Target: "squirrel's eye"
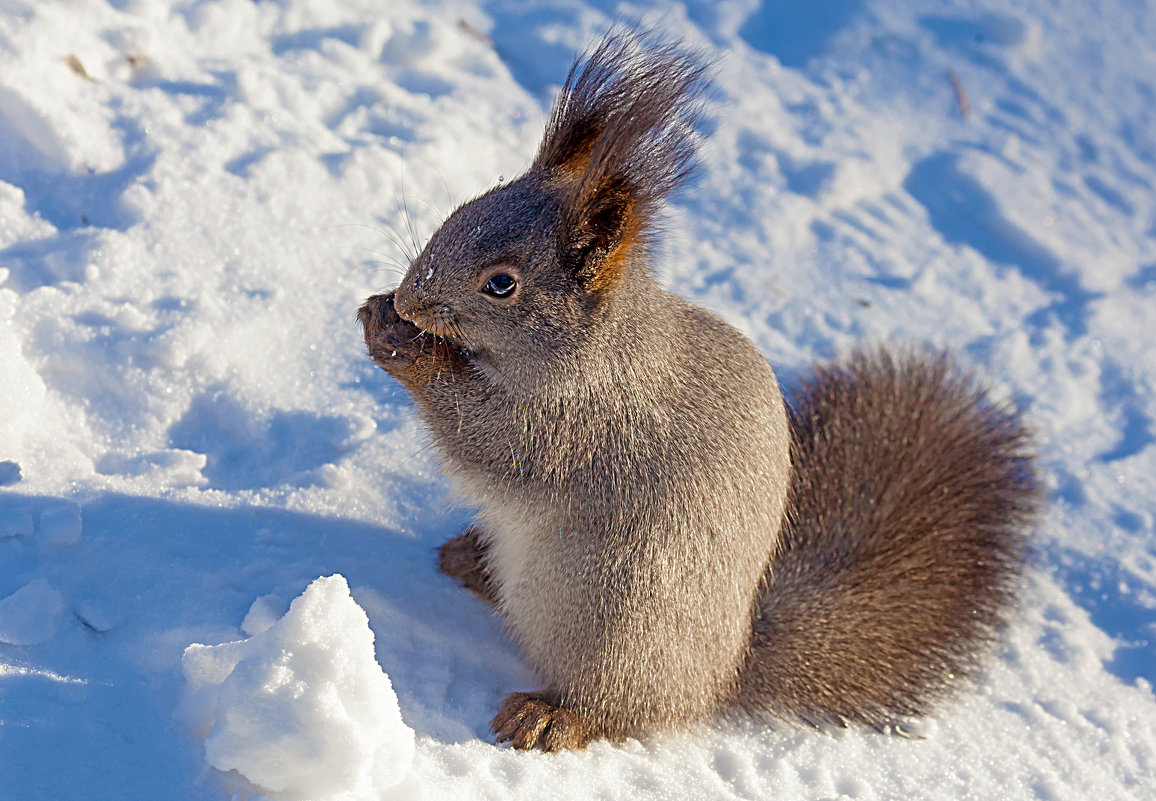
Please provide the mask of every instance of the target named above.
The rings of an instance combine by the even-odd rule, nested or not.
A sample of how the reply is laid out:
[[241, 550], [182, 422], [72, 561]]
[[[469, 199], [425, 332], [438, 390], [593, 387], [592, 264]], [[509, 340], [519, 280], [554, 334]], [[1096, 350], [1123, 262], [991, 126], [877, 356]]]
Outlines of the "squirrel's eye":
[[484, 285], [482, 289], [487, 294], [496, 297], [506, 297], [513, 293], [517, 285], [516, 279], [509, 275], [500, 273], [491, 277]]

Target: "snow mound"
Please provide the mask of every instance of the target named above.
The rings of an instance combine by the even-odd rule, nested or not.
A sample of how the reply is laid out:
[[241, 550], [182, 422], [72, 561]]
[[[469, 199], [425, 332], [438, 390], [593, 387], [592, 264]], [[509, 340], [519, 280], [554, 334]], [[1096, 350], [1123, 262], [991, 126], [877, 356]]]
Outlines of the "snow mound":
[[0, 642], [15, 645], [38, 645], [48, 641], [56, 634], [57, 620], [63, 605], [62, 595], [53, 588], [47, 579], [39, 578], [29, 583], [0, 601]]
[[213, 646], [193, 644], [186, 649], [181, 663], [189, 687], [178, 717], [191, 729], [204, 736], [207, 763], [221, 772], [235, 771], [264, 792], [291, 799], [377, 798], [377, 792], [400, 782], [408, 773], [414, 750], [414, 733], [402, 720], [391, 682], [374, 659], [374, 637], [365, 613], [352, 598], [343, 575], [316, 579], [275, 624], [246, 640]]

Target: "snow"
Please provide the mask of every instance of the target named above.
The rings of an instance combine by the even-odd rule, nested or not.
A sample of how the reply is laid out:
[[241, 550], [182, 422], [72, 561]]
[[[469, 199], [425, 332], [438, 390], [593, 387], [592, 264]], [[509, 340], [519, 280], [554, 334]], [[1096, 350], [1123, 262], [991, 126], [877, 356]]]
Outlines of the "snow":
[[[519, 2], [515, 0], [9, 0], [0, 11], [0, 655], [0, 798], [222, 798], [258, 791], [213, 763], [255, 773], [313, 742], [324, 786], [290, 788], [289, 770], [249, 778], [274, 797], [445, 798], [1156, 798], [1156, 338], [1156, 9], [1141, 0], [926, 4], [915, 0], [840, 0], [819, 5], [753, 0]], [[701, 171], [670, 208], [659, 278], [751, 336], [789, 386], [808, 365], [864, 341], [924, 342], [950, 348], [1025, 410], [1037, 434], [1049, 498], [1013, 624], [980, 682], [917, 729], [924, 739], [724, 723], [555, 756], [495, 748], [486, 726], [505, 693], [537, 684], [488, 608], [435, 571], [433, 549], [467, 525], [403, 391], [367, 361], [353, 314], [365, 296], [391, 288], [440, 219], [458, 203], [528, 165], [550, 103], [574, 53], [618, 18], [641, 18], [721, 59]], [[375, 775], [372, 725], [295, 715], [292, 702], [260, 704], [259, 681], [275, 640], [297, 657], [308, 652], [305, 624], [284, 609], [320, 576], [344, 575], [370, 631], [326, 641], [326, 658], [299, 670], [306, 707], [345, 666], [368, 683], [333, 688], [334, 700], [368, 698], [371, 648], [416, 739], [410, 768], [395, 750]], [[217, 692], [217, 710], [252, 711], [245, 728], [190, 732], [174, 716], [187, 690], [181, 659], [189, 645], [233, 643], [206, 660], [238, 663]], [[352, 632], [356, 609], [330, 585], [315, 632]]]
[[67, 546], [76, 545], [80, 540], [83, 526], [80, 507], [74, 503], [68, 502], [48, 509], [40, 513], [39, 524], [40, 535], [46, 542], [59, 546]]
[[15, 645], [39, 645], [51, 639], [56, 632], [57, 620], [63, 605], [61, 594], [44, 578], [38, 578], [0, 601], [0, 643]]
[[206, 761], [220, 772], [235, 771], [254, 787], [292, 799], [364, 798], [399, 783], [409, 769], [414, 749], [414, 732], [402, 722], [395, 693], [374, 657], [373, 636], [364, 611], [353, 601], [343, 576], [316, 579], [275, 624], [245, 640], [217, 645], [192, 644], [185, 651], [181, 662], [189, 689], [177, 717], [204, 738]]
[[254, 601], [241, 623], [241, 630], [250, 637], [265, 631], [278, 621], [284, 614], [287, 605], [279, 596], [272, 594], [260, 596]]
[[18, 482], [22, 478], [19, 466], [16, 462], [8, 461], [0, 462], [0, 486], [9, 486]]

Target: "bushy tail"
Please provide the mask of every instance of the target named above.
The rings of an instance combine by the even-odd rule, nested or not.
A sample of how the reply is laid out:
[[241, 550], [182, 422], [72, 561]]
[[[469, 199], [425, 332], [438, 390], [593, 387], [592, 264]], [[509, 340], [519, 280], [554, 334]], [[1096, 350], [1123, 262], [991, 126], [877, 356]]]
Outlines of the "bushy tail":
[[739, 706], [752, 714], [799, 719], [816, 724], [858, 722], [880, 727], [924, 712], [972, 672], [985, 645], [1001, 624], [1020, 568], [1025, 534], [1038, 506], [1039, 493], [1025, 430], [1015, 413], [990, 401], [946, 356], [855, 354], [846, 363], [818, 369], [798, 393], [792, 410], [793, 464], [792, 495], [778, 555], [771, 564], [755, 622], [751, 655], [740, 679]]

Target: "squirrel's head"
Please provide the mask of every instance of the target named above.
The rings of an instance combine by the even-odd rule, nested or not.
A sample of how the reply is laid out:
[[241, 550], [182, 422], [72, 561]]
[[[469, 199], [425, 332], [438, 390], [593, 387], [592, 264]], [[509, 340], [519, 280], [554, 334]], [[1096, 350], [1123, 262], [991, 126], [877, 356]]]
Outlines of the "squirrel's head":
[[593, 52], [575, 62], [554, 106], [532, 167], [516, 180], [498, 186], [454, 211], [412, 263], [393, 300], [398, 313], [422, 329], [444, 337], [481, 358], [502, 361], [526, 358], [544, 360], [583, 341], [611, 304], [630, 301], [630, 288], [652, 280], [648, 258], [664, 200], [684, 179], [694, 163], [695, 130], [709, 71], [700, 56], [652, 35], [621, 31], [609, 34]]

